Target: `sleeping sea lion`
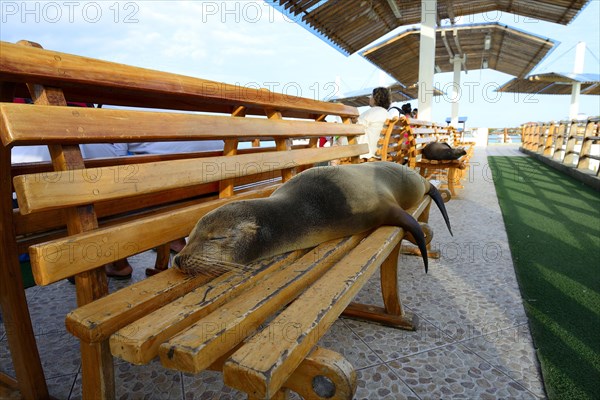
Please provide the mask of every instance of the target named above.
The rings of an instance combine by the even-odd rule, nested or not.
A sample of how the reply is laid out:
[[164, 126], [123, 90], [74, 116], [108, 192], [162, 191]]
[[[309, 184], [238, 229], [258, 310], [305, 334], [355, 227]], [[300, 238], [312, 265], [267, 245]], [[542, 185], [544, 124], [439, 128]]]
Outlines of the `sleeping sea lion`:
[[199, 220], [189, 237], [187, 245], [174, 259], [174, 265], [184, 272], [193, 273], [201, 269], [210, 268], [211, 262], [244, 265], [265, 258], [299, 249], [311, 248], [325, 241], [348, 236], [386, 225], [400, 226], [412, 235], [422, 254], [426, 273], [428, 268], [426, 241], [421, 225], [406, 210], [416, 205], [427, 193], [439, 207], [451, 234], [450, 222], [441, 195], [437, 189], [412, 169], [392, 162], [373, 162], [360, 164], [311, 168], [297, 175], [282, 185], [267, 198], [237, 201], [226, 204], [208, 213]]
[[464, 148], [453, 148], [448, 144], [444, 142], [433, 142], [426, 145], [423, 149], [422, 155], [427, 159], [432, 160], [456, 160], [467, 153]]

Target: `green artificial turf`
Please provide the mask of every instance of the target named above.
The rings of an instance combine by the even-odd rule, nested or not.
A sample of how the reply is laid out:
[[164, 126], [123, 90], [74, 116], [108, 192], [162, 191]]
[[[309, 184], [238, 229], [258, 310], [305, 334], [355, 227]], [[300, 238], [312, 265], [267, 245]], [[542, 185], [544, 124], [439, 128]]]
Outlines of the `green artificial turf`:
[[489, 162], [505, 224], [516, 273], [542, 370], [546, 391], [550, 399], [600, 399], [600, 194], [577, 181], [533, 159], [524, 157], [488, 157]]

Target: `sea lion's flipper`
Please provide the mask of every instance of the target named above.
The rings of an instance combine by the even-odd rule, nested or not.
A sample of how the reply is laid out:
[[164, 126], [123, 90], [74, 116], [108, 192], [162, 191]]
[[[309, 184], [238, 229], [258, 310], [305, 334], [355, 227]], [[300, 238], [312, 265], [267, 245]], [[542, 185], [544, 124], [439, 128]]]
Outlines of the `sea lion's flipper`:
[[391, 213], [391, 217], [387, 224], [392, 225], [399, 226], [410, 233], [414, 238], [422, 256], [426, 274], [428, 271], [428, 262], [426, 242], [425, 236], [420, 224], [408, 213], [400, 207], [394, 207]]
[[446, 223], [448, 229], [451, 235], [453, 236], [448, 215], [445, 206], [443, 199], [440, 193], [434, 185], [430, 183], [430, 188], [427, 194], [431, 197], [438, 207]]

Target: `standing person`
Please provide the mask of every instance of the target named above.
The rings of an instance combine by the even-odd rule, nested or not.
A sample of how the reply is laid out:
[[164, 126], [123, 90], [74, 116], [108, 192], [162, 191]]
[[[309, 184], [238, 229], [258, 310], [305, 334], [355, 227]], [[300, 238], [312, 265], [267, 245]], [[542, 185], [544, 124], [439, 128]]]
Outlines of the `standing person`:
[[391, 104], [391, 95], [389, 89], [384, 87], [378, 87], [373, 90], [372, 94], [369, 98], [369, 104], [371, 108], [361, 114], [358, 118], [357, 122], [365, 127], [365, 135], [358, 137], [359, 143], [367, 143], [369, 147], [369, 152], [361, 155], [361, 158], [368, 160], [366, 161], [376, 160], [377, 145], [379, 140], [384, 123], [389, 118], [388, 109]]

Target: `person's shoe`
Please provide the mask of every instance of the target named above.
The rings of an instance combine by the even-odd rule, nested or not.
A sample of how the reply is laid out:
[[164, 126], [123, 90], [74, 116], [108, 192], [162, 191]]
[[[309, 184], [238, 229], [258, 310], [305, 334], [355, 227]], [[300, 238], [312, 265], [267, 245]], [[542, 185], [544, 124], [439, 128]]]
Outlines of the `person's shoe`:
[[105, 265], [105, 269], [107, 277], [117, 280], [126, 280], [131, 278], [132, 276], [133, 269], [126, 259], [122, 259], [110, 264]]

